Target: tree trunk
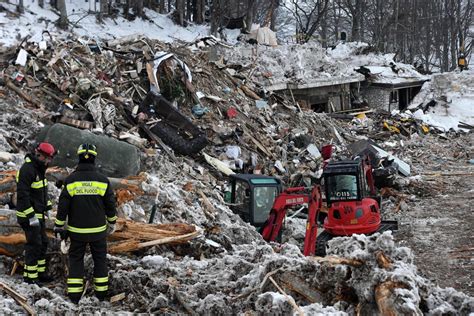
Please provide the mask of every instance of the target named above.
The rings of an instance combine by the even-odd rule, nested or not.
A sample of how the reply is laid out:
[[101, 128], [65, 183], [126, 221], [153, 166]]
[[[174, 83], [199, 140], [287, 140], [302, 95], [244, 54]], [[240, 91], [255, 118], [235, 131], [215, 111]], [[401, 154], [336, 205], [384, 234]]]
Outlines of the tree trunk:
[[19, 0], [19, 5], [18, 3], [17, 9], [18, 13], [23, 14], [24, 12], [24, 5], [23, 0]]
[[220, 5], [221, 0], [214, 0], [211, 7], [211, 15], [210, 13], [211, 26], [210, 30], [211, 34], [216, 35], [218, 30], [221, 25], [222, 16], [221, 3]]
[[60, 17], [59, 19], [58, 26], [62, 29], [66, 30], [68, 28], [68, 24], [69, 22], [67, 17], [67, 13], [66, 4], [65, 0], [58, 0], [57, 3], [57, 7], [60, 13]]
[[323, 15], [321, 21], [321, 28], [320, 35], [322, 43], [321, 43], [323, 48], [327, 48], [329, 44], [328, 41], [328, 11], [326, 10]]
[[163, 14], [167, 12], [166, 9], [166, 7], [165, 0], [160, 0], [159, 3], [159, 13]]
[[185, 12], [185, 0], [176, 0], [176, 9], [178, 21], [177, 21], [179, 25], [184, 26]]
[[256, 6], [257, 2], [252, 0], [248, 0], [247, 3], [247, 8], [245, 20], [246, 25], [245, 26], [245, 30], [248, 32], [250, 32], [254, 19], [254, 15], [256, 10]]
[[190, 21], [192, 20], [193, 6], [193, 0], [186, 0], [185, 9], [186, 7], [185, 19], [186, 21]]
[[98, 15], [98, 19], [101, 23], [102, 22], [103, 16], [108, 14], [108, 0], [100, 0], [100, 10]]
[[134, 3], [134, 12], [137, 16], [142, 17], [144, 16], [143, 7], [144, 9], [144, 4], [143, 0], [135, 0]]
[[124, 5], [123, 8], [123, 14], [127, 20], [129, 18], [130, 2], [132, 0], [126, 0]]
[[193, 3], [193, 21], [198, 24], [200, 24], [204, 23], [204, 16], [205, 4], [205, 0], [194, 0]]
[[352, 20], [352, 29], [351, 33], [352, 41], [360, 41], [361, 39], [360, 35], [361, 11], [361, 0], [356, 0], [354, 7], [353, 15]]
[[280, 0], [271, 0], [273, 5], [272, 8], [271, 17], [270, 28], [272, 31], [276, 31], [276, 22], [278, 14], [278, 9], [280, 5]]

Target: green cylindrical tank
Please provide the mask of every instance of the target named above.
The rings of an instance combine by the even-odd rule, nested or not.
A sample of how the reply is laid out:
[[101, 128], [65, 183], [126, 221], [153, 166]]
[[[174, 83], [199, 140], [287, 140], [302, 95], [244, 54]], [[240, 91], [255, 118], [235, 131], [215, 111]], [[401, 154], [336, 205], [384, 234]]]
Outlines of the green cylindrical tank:
[[140, 170], [140, 153], [138, 148], [128, 143], [119, 141], [113, 138], [103, 135], [97, 135], [85, 130], [82, 130], [62, 124], [55, 124], [50, 126], [46, 126], [37, 137], [38, 141], [51, 143], [58, 151], [51, 165], [74, 168], [78, 163], [77, 149], [81, 143], [91, 143], [97, 146], [96, 166], [100, 172], [109, 177], [124, 177], [137, 174]]

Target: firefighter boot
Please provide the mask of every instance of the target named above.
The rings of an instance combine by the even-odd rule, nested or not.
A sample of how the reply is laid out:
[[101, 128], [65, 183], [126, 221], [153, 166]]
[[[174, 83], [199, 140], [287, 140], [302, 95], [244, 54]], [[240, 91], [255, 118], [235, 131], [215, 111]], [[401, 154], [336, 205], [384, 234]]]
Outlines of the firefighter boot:
[[38, 274], [39, 276], [38, 278], [40, 283], [46, 284], [51, 282], [55, 279], [52, 276], [45, 272], [44, 273], [40, 273]]

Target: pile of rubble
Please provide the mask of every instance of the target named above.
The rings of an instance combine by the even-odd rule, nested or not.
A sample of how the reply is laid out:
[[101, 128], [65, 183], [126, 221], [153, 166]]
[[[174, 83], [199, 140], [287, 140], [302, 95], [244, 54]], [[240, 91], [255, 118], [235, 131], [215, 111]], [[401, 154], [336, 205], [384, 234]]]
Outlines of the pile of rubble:
[[[24, 152], [46, 125], [55, 122], [94, 132], [107, 138], [124, 140], [139, 148], [140, 170], [146, 170], [139, 178], [117, 179], [116, 191], [121, 217], [144, 223], [150, 221], [156, 224], [183, 223], [196, 226], [182, 231], [182, 235], [195, 234], [179, 245], [159, 242], [140, 247], [148, 238], [125, 245], [133, 250], [128, 256], [112, 254], [110, 258], [111, 270], [110, 287], [113, 297], [111, 302], [97, 302], [89, 288], [79, 306], [72, 306], [65, 298], [65, 282], [57, 282], [50, 288], [18, 284], [16, 276], [6, 276], [15, 266], [15, 258], [6, 258], [0, 267], [3, 274], [0, 285], [21, 293], [38, 313], [59, 313], [69, 310], [79, 312], [108, 311], [229, 314], [250, 312], [372, 314], [376, 311], [416, 314], [467, 313], [474, 308], [474, 299], [452, 289], [440, 289], [418, 274], [413, 262], [414, 256], [409, 249], [396, 246], [390, 234], [337, 238], [330, 243], [329, 254], [335, 256], [324, 259], [307, 259], [300, 254], [301, 236], [284, 236], [296, 244], [266, 244], [256, 230], [231, 211], [221, 195], [226, 186], [224, 172], [261, 173], [278, 177], [288, 186], [309, 185], [320, 176], [322, 159], [319, 149], [323, 144], [332, 144], [338, 157], [348, 157], [363, 152], [372, 153], [384, 184], [387, 214], [398, 218], [406, 215], [409, 198], [436, 194], [436, 187], [409, 175], [422, 173], [419, 160], [429, 146], [434, 146], [437, 138], [420, 121], [377, 111], [347, 118], [338, 118], [299, 109], [297, 103], [283, 95], [265, 93], [260, 85], [221, 61], [209, 62], [214, 50], [191, 52], [188, 48], [168, 45], [145, 38], [116, 40], [105, 43], [69, 38], [41, 43], [23, 43], [22, 47], [3, 51], [4, 70], [0, 119], [1, 189], [0, 203], [7, 208], [14, 193], [11, 186], [12, 172], [21, 165]], [[204, 132], [209, 143], [204, 150], [205, 154], [177, 155], [158, 139], [150, 138], [136, 127], [135, 109], [148, 94], [151, 82], [155, 82], [179, 111]], [[154, 56], [161, 51], [170, 52], [187, 66], [192, 77], [192, 86], [186, 83], [173, 65], [165, 63], [155, 69]], [[13, 313], [22, 312], [20, 305], [4, 293], [0, 292], [2, 310]], [[64, 277], [64, 263], [53, 246], [51, 268], [58, 278]], [[304, 229], [304, 223], [295, 219], [288, 231], [298, 232]], [[473, 157], [468, 151], [459, 152], [458, 159]], [[50, 193], [57, 198], [60, 190], [51, 184]], [[50, 170], [48, 174], [56, 180], [58, 171]], [[172, 237], [170, 232], [167, 236], [152, 236], [157, 240]], [[87, 256], [86, 265], [89, 271], [93, 261]], [[27, 102], [14, 102], [15, 94]]]

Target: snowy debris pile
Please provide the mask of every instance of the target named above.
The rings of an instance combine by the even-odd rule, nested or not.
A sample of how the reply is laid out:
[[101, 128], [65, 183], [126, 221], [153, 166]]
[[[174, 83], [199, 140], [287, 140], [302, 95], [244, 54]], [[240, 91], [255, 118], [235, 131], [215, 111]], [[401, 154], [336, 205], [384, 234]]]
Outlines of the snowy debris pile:
[[342, 43], [333, 48], [324, 49], [319, 43], [310, 42], [303, 45], [270, 47], [255, 46], [247, 44], [238, 45], [232, 49], [224, 50], [224, 60], [229, 67], [235, 68], [237, 72], [265, 86], [282, 83], [310, 83], [316, 80], [325, 80], [329, 82], [342, 78], [354, 78], [360, 81], [365, 79], [356, 68], [364, 67], [371, 82], [377, 82], [381, 80], [385, 82], [397, 83], [401, 81], [412, 80], [422, 81], [430, 78], [421, 74], [411, 65], [396, 62], [393, 54], [376, 54], [368, 44], [359, 42], [355, 43]]
[[384, 54], [376, 53], [375, 50], [366, 43], [360, 42], [352, 42], [350, 43], [339, 43], [336, 47], [327, 49], [327, 53], [331, 61], [338, 64], [341, 72], [346, 73], [354, 72], [356, 68], [364, 67], [371, 82], [397, 83], [409, 80], [413, 80], [420, 81], [429, 79], [429, 77], [421, 74], [416, 70], [414, 66], [407, 64], [399, 63], [395, 61], [395, 54]]
[[[207, 259], [187, 256], [181, 257], [169, 252], [148, 255], [141, 258], [132, 257], [128, 258], [110, 256], [111, 265], [110, 286], [113, 295], [128, 294], [115, 303], [99, 302], [87, 291], [85, 297], [77, 307], [64, 300], [64, 285], [57, 286], [53, 289], [39, 289], [35, 286], [16, 283], [11, 277], [5, 277], [4, 282], [14, 289], [26, 294], [36, 292], [35, 296], [28, 295], [28, 302], [40, 313], [52, 313], [68, 309], [78, 313], [92, 310], [158, 313], [237, 314], [254, 311], [284, 314], [301, 312], [308, 313], [326, 313], [331, 311], [351, 315], [358, 311], [364, 314], [373, 314], [383, 307], [388, 312], [417, 315], [443, 313], [466, 314], [474, 308], [474, 299], [454, 290], [437, 288], [418, 274], [413, 262], [413, 256], [408, 248], [396, 247], [391, 235], [386, 233], [382, 235], [377, 234], [370, 237], [356, 236], [336, 239], [331, 242], [330, 251], [334, 256], [316, 259], [304, 258], [296, 247], [286, 244], [276, 252], [268, 245], [254, 245], [250, 244], [235, 246], [232, 252], [226, 252]], [[23, 310], [1, 291], [0, 305], [5, 312], [19, 313]], [[86, 257], [86, 265], [92, 265], [91, 258]], [[34, 300], [34, 296], [47, 299], [47, 303], [43, 300]]]
[[474, 108], [472, 105], [474, 101], [474, 74], [473, 70], [466, 70], [468, 71], [437, 74], [432, 76], [432, 80], [424, 84], [421, 91], [414, 99], [409, 107], [414, 118], [422, 120], [428, 124], [442, 131], [456, 130], [454, 131], [463, 130], [468, 131], [474, 129]]
[[224, 51], [224, 60], [230, 68], [233, 64], [240, 73], [265, 86], [277, 83], [288, 82], [307, 82], [317, 78], [327, 78], [334, 75], [338, 70], [330, 60], [321, 46], [315, 43], [309, 43], [304, 45], [268, 47], [243, 44]]
[[73, 34], [90, 38], [111, 39], [132, 35], [152, 37], [164, 42], [174, 42], [177, 38], [189, 42], [194, 40], [201, 34], [208, 34], [208, 28], [204, 25], [191, 24], [184, 28], [173, 22], [168, 15], [160, 14], [154, 10], [144, 9], [147, 19], [135, 19], [131, 21], [121, 14], [111, 18], [104, 18], [97, 24], [97, 17], [100, 12], [99, 6], [92, 2], [78, 1], [68, 2], [66, 6], [70, 27], [68, 31], [62, 31], [55, 26], [58, 19], [58, 13], [54, 11], [53, 7], [46, 4], [45, 8], [41, 8], [38, 1], [30, 0], [23, 1], [25, 11], [18, 19], [17, 2], [1, 2], [0, 18], [5, 26], [0, 28], [0, 46], [11, 46], [17, 44], [19, 39], [29, 38], [36, 41], [47, 40], [49, 35], [45, 34], [45, 29], [54, 35], [60, 32], [67, 35]]
[[[78, 38], [70, 38], [66, 40], [52, 40], [45, 50], [35, 42], [25, 43], [22, 49], [27, 52], [26, 66], [10, 65], [5, 71], [5, 83], [7, 88], [38, 108], [37, 112], [46, 118], [81, 129], [86, 129], [118, 138], [144, 148], [154, 148], [157, 142], [153, 140], [148, 144], [139, 140], [147, 135], [138, 132], [131, 114], [135, 105], [140, 104], [149, 89], [149, 75], [146, 70], [146, 52], [165, 49], [164, 44], [153, 40], [137, 38], [109, 41], [106, 45]], [[178, 94], [178, 110], [204, 131], [212, 146], [206, 152], [236, 170], [247, 172], [256, 170], [285, 177], [300, 171], [318, 172], [318, 157], [305, 154], [309, 145], [321, 146], [332, 139], [337, 142], [344, 130], [325, 115], [307, 112], [299, 112], [292, 102], [286, 98], [275, 94], [264, 100], [256, 93], [260, 89], [251, 82], [246, 82], [230, 74], [227, 69], [222, 70], [207, 61], [205, 54], [198, 56], [185, 49], [174, 46], [169, 49], [189, 66], [192, 72], [194, 88], [174, 86], [177, 90], [169, 91], [169, 96]], [[24, 128], [9, 130], [9, 120], [0, 127], [5, 131], [4, 137], [13, 151], [26, 147], [42, 126], [35, 123], [33, 130]], [[4, 60], [14, 60], [18, 54], [13, 50], [7, 50], [3, 56]], [[231, 146], [239, 146], [238, 156], [227, 157], [226, 153]], [[166, 75], [171, 69], [165, 69], [159, 79], [176, 81], [176, 77]], [[197, 116], [195, 102], [199, 102], [199, 108], [205, 110]], [[22, 127], [29, 123], [20, 121], [12, 125]], [[26, 121], [34, 114], [24, 112]], [[23, 111], [20, 107], [6, 112]], [[159, 84], [165, 94], [165, 84]], [[153, 150], [147, 150], [147, 155], [153, 154]], [[298, 124], [293, 123], [296, 115]]]

